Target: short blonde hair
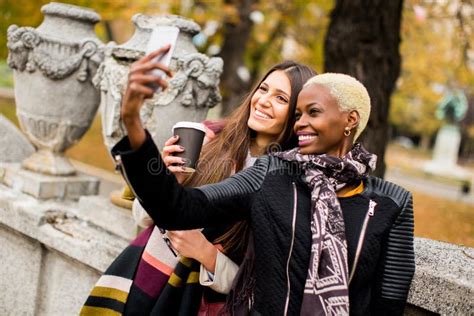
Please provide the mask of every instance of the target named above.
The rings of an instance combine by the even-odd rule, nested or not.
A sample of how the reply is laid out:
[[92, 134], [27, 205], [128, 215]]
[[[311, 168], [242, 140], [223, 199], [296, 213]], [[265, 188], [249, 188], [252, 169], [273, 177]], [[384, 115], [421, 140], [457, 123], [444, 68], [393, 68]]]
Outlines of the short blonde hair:
[[336, 100], [341, 110], [347, 112], [354, 110], [357, 111], [360, 117], [359, 123], [357, 127], [354, 140], [358, 138], [365, 128], [367, 124], [370, 115], [371, 107], [370, 97], [364, 85], [356, 79], [348, 75], [339, 73], [322, 73], [311, 78], [305, 83], [304, 87], [314, 84], [318, 84], [328, 88], [331, 94]]

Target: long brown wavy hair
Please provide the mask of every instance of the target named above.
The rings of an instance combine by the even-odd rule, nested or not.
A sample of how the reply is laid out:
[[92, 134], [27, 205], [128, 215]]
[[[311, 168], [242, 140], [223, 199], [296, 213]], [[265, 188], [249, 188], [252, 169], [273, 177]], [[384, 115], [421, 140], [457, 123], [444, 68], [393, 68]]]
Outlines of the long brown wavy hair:
[[[256, 137], [256, 132], [249, 128], [247, 124], [250, 114], [251, 98], [265, 79], [275, 71], [283, 71], [287, 76], [290, 82], [291, 90], [289, 105], [288, 117], [281, 132], [271, 145], [278, 144], [281, 150], [297, 147], [297, 140], [293, 130], [297, 97], [305, 82], [317, 73], [308, 66], [292, 61], [285, 61], [274, 65], [252, 89], [241, 104], [225, 121], [225, 125], [219, 135], [204, 146], [201, 153], [199, 162], [195, 173], [185, 181], [185, 185], [194, 187], [219, 182], [231, 176], [233, 172], [238, 172], [244, 167], [252, 141]], [[239, 222], [221, 236], [212, 242], [222, 244], [225, 253], [232, 254], [234, 260], [240, 261], [246, 248], [249, 228], [247, 222]]]

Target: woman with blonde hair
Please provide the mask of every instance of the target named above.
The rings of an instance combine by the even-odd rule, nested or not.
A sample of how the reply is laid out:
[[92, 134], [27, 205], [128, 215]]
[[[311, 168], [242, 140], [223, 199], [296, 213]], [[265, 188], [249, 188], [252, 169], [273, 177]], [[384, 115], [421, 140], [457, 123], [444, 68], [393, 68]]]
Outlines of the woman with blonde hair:
[[115, 146], [113, 153], [121, 158], [121, 166], [143, 205], [158, 226], [170, 229], [191, 229], [207, 225], [249, 220], [253, 238], [228, 300], [227, 311], [234, 314], [344, 315], [393, 314], [402, 316], [414, 270], [412, 195], [408, 191], [394, 184], [368, 175], [375, 168], [376, 156], [366, 151], [362, 145], [355, 142], [366, 126], [370, 111], [370, 98], [364, 86], [354, 78], [341, 74], [321, 74], [307, 81], [298, 98], [294, 131], [298, 137], [298, 148], [272, 154], [259, 159], [253, 166], [219, 183], [195, 188], [181, 187], [173, 175], [163, 172], [150, 175], [145, 165], [159, 153], [144, 128], [135, 128], [140, 103], [124, 103], [122, 117], [131, 120], [125, 125], [130, 135]]

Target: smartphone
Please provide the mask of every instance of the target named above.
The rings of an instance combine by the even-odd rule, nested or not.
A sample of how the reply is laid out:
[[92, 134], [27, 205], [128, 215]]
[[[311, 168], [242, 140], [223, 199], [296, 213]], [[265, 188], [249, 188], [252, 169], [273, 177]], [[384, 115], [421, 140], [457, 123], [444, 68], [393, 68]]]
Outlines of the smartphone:
[[[169, 67], [179, 33], [179, 28], [172, 26], [159, 26], [154, 28], [150, 37], [146, 50], [146, 54], [153, 52], [166, 45], [170, 44], [170, 49], [165, 53], [156, 57], [154, 61], [159, 62], [165, 66]], [[166, 75], [162, 70], [157, 69], [151, 71], [151, 74], [162, 78]], [[160, 88], [157, 84], [153, 84], [149, 86], [158, 92]]]

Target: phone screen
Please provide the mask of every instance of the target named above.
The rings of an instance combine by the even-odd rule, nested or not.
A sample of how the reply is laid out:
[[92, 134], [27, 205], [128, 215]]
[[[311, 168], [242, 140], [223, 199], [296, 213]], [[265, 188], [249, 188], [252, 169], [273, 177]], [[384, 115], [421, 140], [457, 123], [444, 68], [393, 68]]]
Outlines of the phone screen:
[[[179, 28], [172, 26], [159, 26], [154, 28], [149, 40], [146, 51], [146, 55], [166, 45], [171, 44], [170, 49], [165, 53], [161, 55], [156, 57], [155, 61], [159, 62], [167, 67], [169, 67], [179, 33]], [[150, 72], [156, 76], [163, 78], [166, 74], [158, 68]], [[156, 90], [161, 88], [157, 85], [153, 85], [152, 88]]]

